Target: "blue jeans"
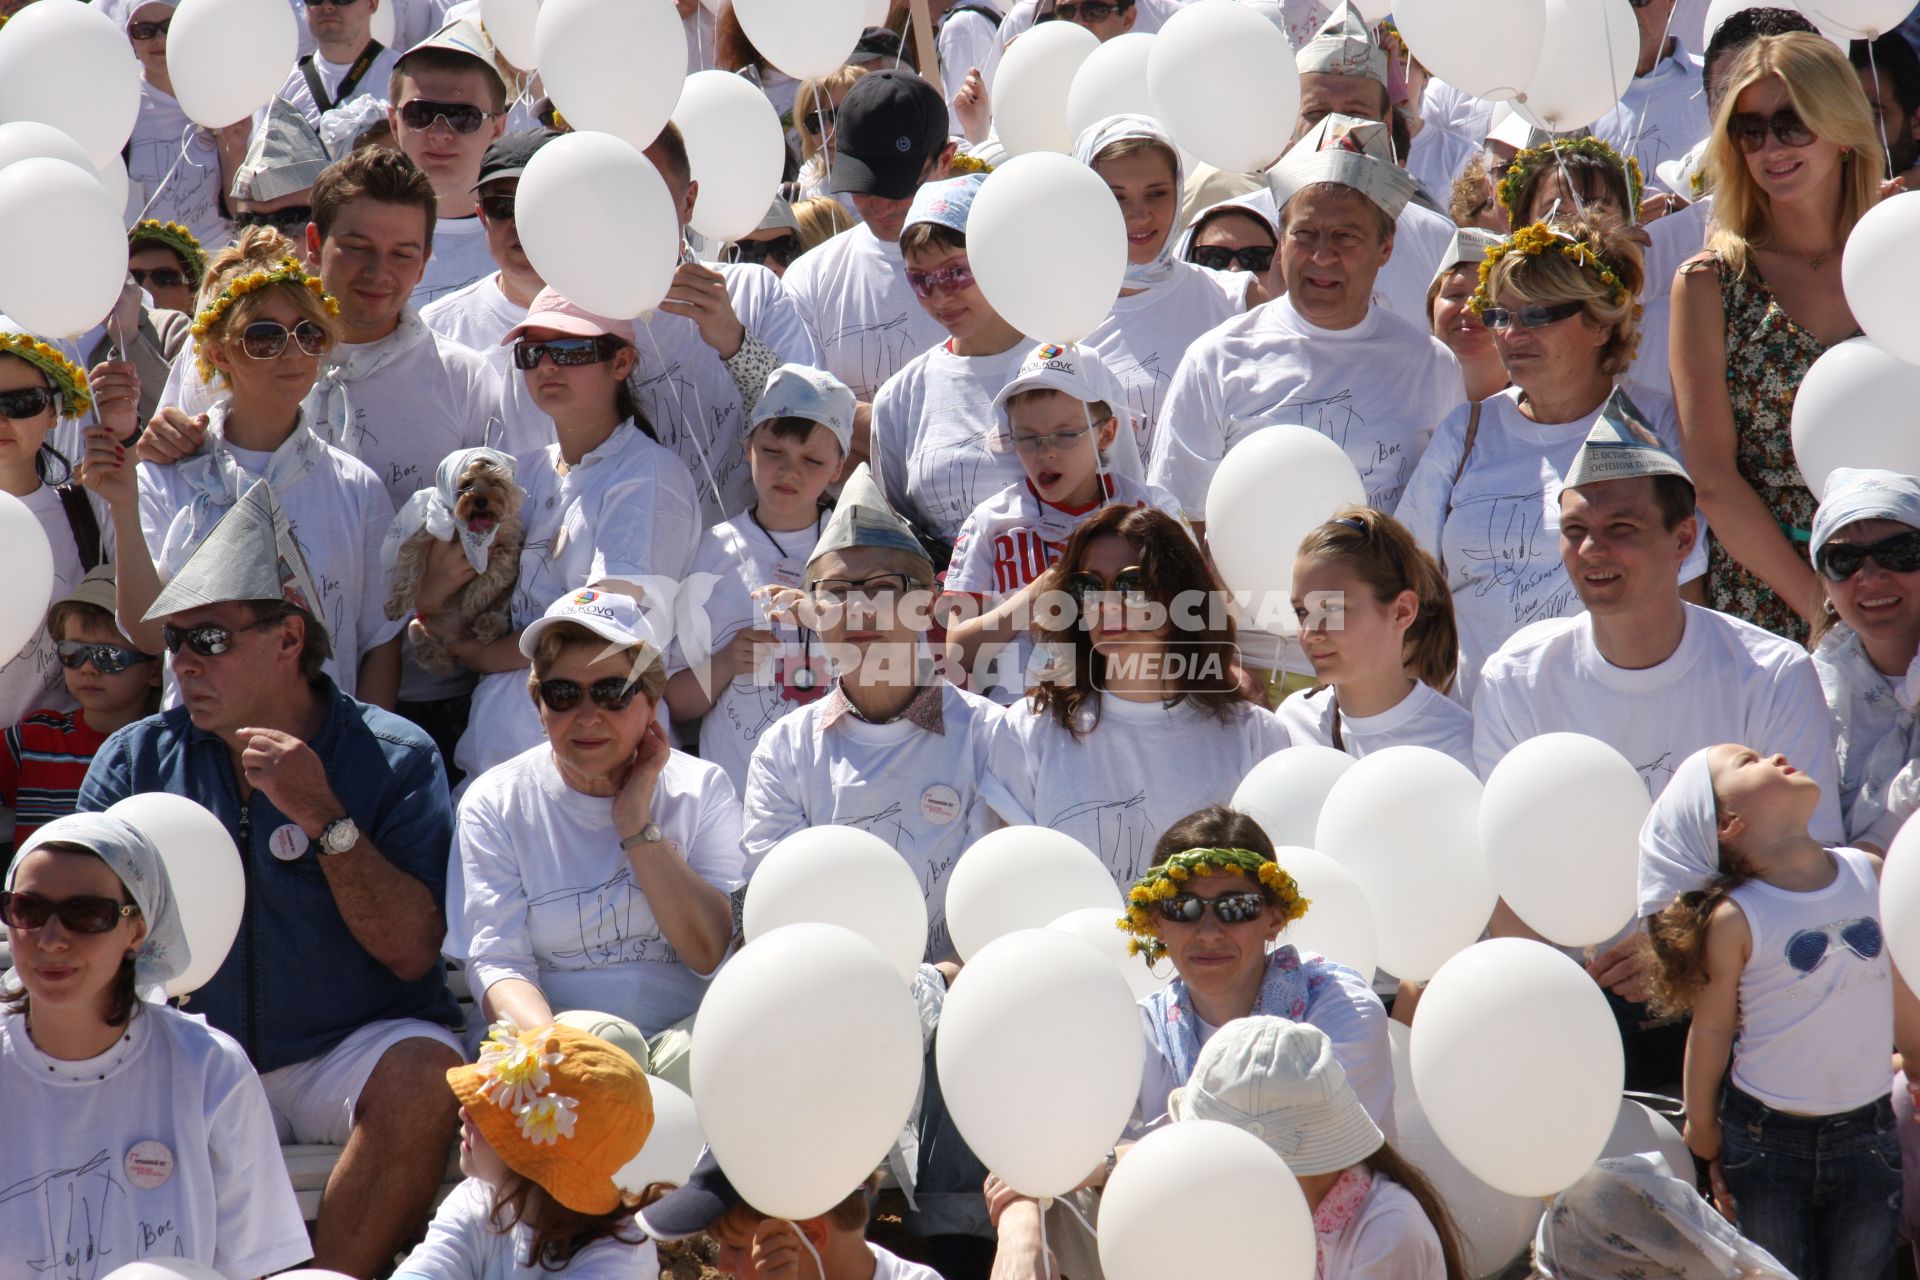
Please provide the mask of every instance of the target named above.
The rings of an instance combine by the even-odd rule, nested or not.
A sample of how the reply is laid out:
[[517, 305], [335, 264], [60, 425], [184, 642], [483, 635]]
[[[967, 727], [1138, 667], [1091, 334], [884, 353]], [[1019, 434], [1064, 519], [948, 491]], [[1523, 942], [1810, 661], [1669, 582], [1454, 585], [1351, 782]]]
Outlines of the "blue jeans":
[[1883, 1098], [1852, 1111], [1815, 1118], [1777, 1112], [1729, 1084], [1722, 1098], [1723, 1172], [1736, 1204], [1740, 1231], [1771, 1252], [1799, 1280], [1880, 1280], [1892, 1276], [1901, 1205], [1901, 1154], [1890, 1099]]

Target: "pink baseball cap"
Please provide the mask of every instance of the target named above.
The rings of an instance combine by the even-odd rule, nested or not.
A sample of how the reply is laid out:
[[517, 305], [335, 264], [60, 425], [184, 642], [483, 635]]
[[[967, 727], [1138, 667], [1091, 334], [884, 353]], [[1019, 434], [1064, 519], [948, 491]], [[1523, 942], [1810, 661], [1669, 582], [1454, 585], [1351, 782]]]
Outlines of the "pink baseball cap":
[[502, 339], [500, 345], [512, 345], [530, 329], [545, 329], [572, 336], [587, 337], [611, 335], [631, 344], [636, 340], [631, 321], [611, 319], [591, 312], [566, 298], [550, 287], [543, 287], [532, 303], [525, 320], [510, 330]]

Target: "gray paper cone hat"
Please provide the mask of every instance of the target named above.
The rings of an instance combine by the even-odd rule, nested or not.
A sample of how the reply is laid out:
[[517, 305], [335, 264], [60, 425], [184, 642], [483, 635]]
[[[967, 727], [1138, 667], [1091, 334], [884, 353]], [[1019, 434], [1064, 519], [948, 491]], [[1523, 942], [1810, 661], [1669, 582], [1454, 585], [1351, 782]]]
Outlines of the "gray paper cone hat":
[[142, 621], [155, 621], [180, 612], [231, 601], [285, 600], [324, 624], [319, 596], [302, 553], [270, 487], [264, 480], [255, 482], [220, 519], [174, 577], [163, 588]]
[[1267, 174], [1277, 208], [1283, 209], [1293, 196], [1307, 186], [1328, 182], [1348, 186], [1365, 195], [1393, 220], [1398, 218], [1419, 185], [1412, 175], [1392, 162], [1389, 125], [1333, 113], [1320, 120]]
[[809, 569], [823, 554], [863, 547], [897, 550], [916, 556], [925, 566], [925, 577], [933, 578], [933, 566], [924, 548], [908, 523], [894, 512], [866, 464], [862, 463], [844, 483], [840, 496], [826, 527], [808, 558]]
[[1345, 0], [1316, 34], [1296, 55], [1296, 66], [1299, 74], [1322, 73], [1374, 79], [1384, 87], [1388, 81], [1388, 60], [1385, 51], [1374, 41], [1367, 23], [1351, 0]]
[[310, 188], [330, 162], [323, 141], [299, 110], [284, 99], [276, 98], [270, 104], [264, 125], [255, 132], [241, 165], [236, 169], [230, 198], [267, 202]]
[[1693, 482], [1681, 463], [1664, 447], [1626, 391], [1616, 387], [1575, 458], [1562, 487], [1573, 488], [1606, 481], [1667, 475]]

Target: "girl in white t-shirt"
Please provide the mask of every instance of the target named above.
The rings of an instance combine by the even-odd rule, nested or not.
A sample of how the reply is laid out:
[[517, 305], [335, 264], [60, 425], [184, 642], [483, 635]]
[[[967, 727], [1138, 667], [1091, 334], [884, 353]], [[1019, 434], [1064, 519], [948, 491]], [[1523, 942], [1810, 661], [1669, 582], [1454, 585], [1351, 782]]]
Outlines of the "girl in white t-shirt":
[[1902, 1179], [1900, 1147], [1889, 1097], [1889, 1047], [1896, 1039], [1895, 986], [1880, 921], [1879, 858], [1856, 849], [1825, 847], [1808, 833], [1821, 788], [1782, 757], [1726, 743], [1689, 755], [1657, 799], [1641, 833], [1639, 897], [1653, 940], [1652, 1005], [1659, 1012], [1692, 1011], [1686, 1054], [1686, 1142], [1715, 1168], [1715, 1185], [1737, 1205], [1740, 1229], [1778, 1258], [1793, 1275], [1812, 1280], [1881, 1275], [1896, 1247]]
[[1416, 745], [1440, 750], [1473, 769], [1473, 716], [1445, 695], [1452, 685], [1459, 651], [1451, 598], [1437, 564], [1394, 519], [1372, 508], [1349, 507], [1305, 536], [1296, 557], [1292, 581], [1293, 602], [1303, 649], [1321, 685], [1290, 696], [1277, 712], [1294, 743], [1320, 743], [1359, 757], [1392, 745]]

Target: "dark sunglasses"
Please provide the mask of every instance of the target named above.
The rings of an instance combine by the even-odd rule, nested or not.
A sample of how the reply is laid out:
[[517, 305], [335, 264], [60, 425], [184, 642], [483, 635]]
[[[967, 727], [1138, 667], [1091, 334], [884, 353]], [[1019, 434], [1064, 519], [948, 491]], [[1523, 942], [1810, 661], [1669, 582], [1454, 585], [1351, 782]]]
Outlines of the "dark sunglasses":
[[45, 387], [28, 387], [0, 392], [0, 416], [9, 419], [25, 419], [35, 417], [47, 411], [53, 402], [53, 392]]
[[506, 195], [483, 195], [478, 200], [481, 215], [490, 221], [497, 222], [513, 221], [516, 215], [516, 197], [510, 193]]
[[801, 251], [799, 237], [791, 232], [766, 240], [746, 240], [736, 241], [727, 248], [724, 255], [726, 261], [733, 263], [764, 263], [772, 259], [785, 268]]
[[1139, 565], [1120, 569], [1110, 584], [1091, 571], [1080, 571], [1069, 574], [1064, 581], [1064, 588], [1083, 608], [1087, 595], [1108, 593], [1131, 598], [1145, 597], [1147, 584], [1145, 571]]
[[235, 630], [212, 624], [183, 630], [163, 623], [162, 631], [165, 648], [170, 655], [179, 653], [183, 645], [202, 657], [215, 657], [223, 655], [232, 649], [234, 638], [240, 633], [267, 627], [282, 621], [286, 614], [277, 614]]
[[59, 659], [64, 667], [75, 671], [90, 662], [100, 674], [117, 674], [134, 665], [154, 661], [156, 656], [143, 653], [123, 646], [75, 641], [62, 641], [56, 646]]
[[805, 115], [803, 126], [810, 135], [822, 138], [835, 121], [837, 109], [833, 104], [817, 105]]
[[234, 216], [233, 221], [239, 227], [266, 227], [287, 232], [303, 230], [311, 221], [311, 206], [290, 206], [279, 210], [263, 211], [252, 210], [240, 212]]
[[606, 335], [591, 337], [578, 337], [557, 339], [540, 342], [517, 342], [512, 350], [515, 367], [523, 371], [530, 371], [538, 367], [544, 357], [551, 357], [557, 367], [579, 367], [604, 362], [612, 357], [613, 348]]
[[1878, 542], [1865, 545], [1829, 543], [1820, 552], [1818, 568], [1827, 579], [1836, 582], [1844, 581], [1858, 573], [1870, 557], [1885, 572], [1908, 573], [1920, 568], [1920, 532], [1909, 531], [1893, 535]]
[[1200, 923], [1209, 907], [1222, 925], [1230, 925], [1251, 922], [1260, 916], [1269, 901], [1262, 892], [1249, 891], [1223, 894], [1210, 900], [1187, 893], [1157, 902], [1158, 911], [1165, 920], [1178, 923], [1195, 924]]
[[558, 713], [571, 712], [580, 705], [583, 694], [602, 710], [616, 712], [626, 709], [640, 690], [639, 682], [618, 676], [601, 679], [585, 689], [576, 681], [557, 678], [541, 681], [538, 686], [540, 699], [549, 710]]
[[1053, 13], [1055, 17], [1071, 21], [1091, 23], [1098, 22], [1132, 7], [1134, 0], [1068, 0], [1055, 6]]
[[68, 931], [81, 934], [99, 934], [111, 931], [122, 919], [140, 914], [139, 906], [111, 898], [96, 896], [77, 896], [55, 901], [27, 892], [0, 892], [0, 915], [8, 926], [24, 930], [42, 929], [50, 917], [56, 916]]
[[487, 120], [496, 114], [470, 104], [437, 102], [424, 99], [415, 99], [402, 105], [400, 112], [401, 122], [410, 129], [423, 132], [432, 128], [436, 122], [444, 121], [452, 131], [462, 134], [471, 134], [479, 130]]
[[136, 22], [128, 24], [127, 33], [131, 39], [137, 41], [150, 40], [168, 33], [171, 22], [170, 18], [160, 22]]
[[1769, 117], [1753, 113], [1736, 113], [1728, 122], [1728, 133], [1744, 153], [1755, 153], [1763, 148], [1769, 131], [1783, 146], [1793, 148], [1806, 147], [1814, 141], [1814, 133], [1793, 107], [1783, 107]]
[[1247, 246], [1238, 248], [1216, 245], [1194, 245], [1189, 251], [1187, 260], [1203, 267], [1217, 271], [1241, 270], [1261, 275], [1269, 270], [1276, 250], [1273, 246]]
[[975, 279], [967, 262], [960, 262], [929, 272], [922, 272], [909, 269], [906, 273], [907, 282], [916, 296], [922, 299], [931, 298], [936, 290], [961, 291], [974, 287]]
[[149, 285], [165, 288], [181, 287], [190, 283], [185, 273], [175, 269], [164, 268], [147, 270], [134, 268], [129, 268], [128, 275], [137, 286], [144, 288]]
[[258, 360], [276, 359], [284, 352], [291, 338], [307, 356], [316, 357], [326, 352], [330, 344], [324, 329], [312, 321], [301, 320], [291, 329], [277, 322], [261, 320], [248, 324], [241, 333], [241, 348], [248, 357]]
[[1583, 311], [1585, 304], [1578, 301], [1552, 305], [1529, 304], [1515, 309], [1493, 306], [1485, 307], [1480, 314], [1481, 322], [1490, 330], [1504, 330], [1517, 326], [1529, 329], [1545, 327], [1559, 322]]

